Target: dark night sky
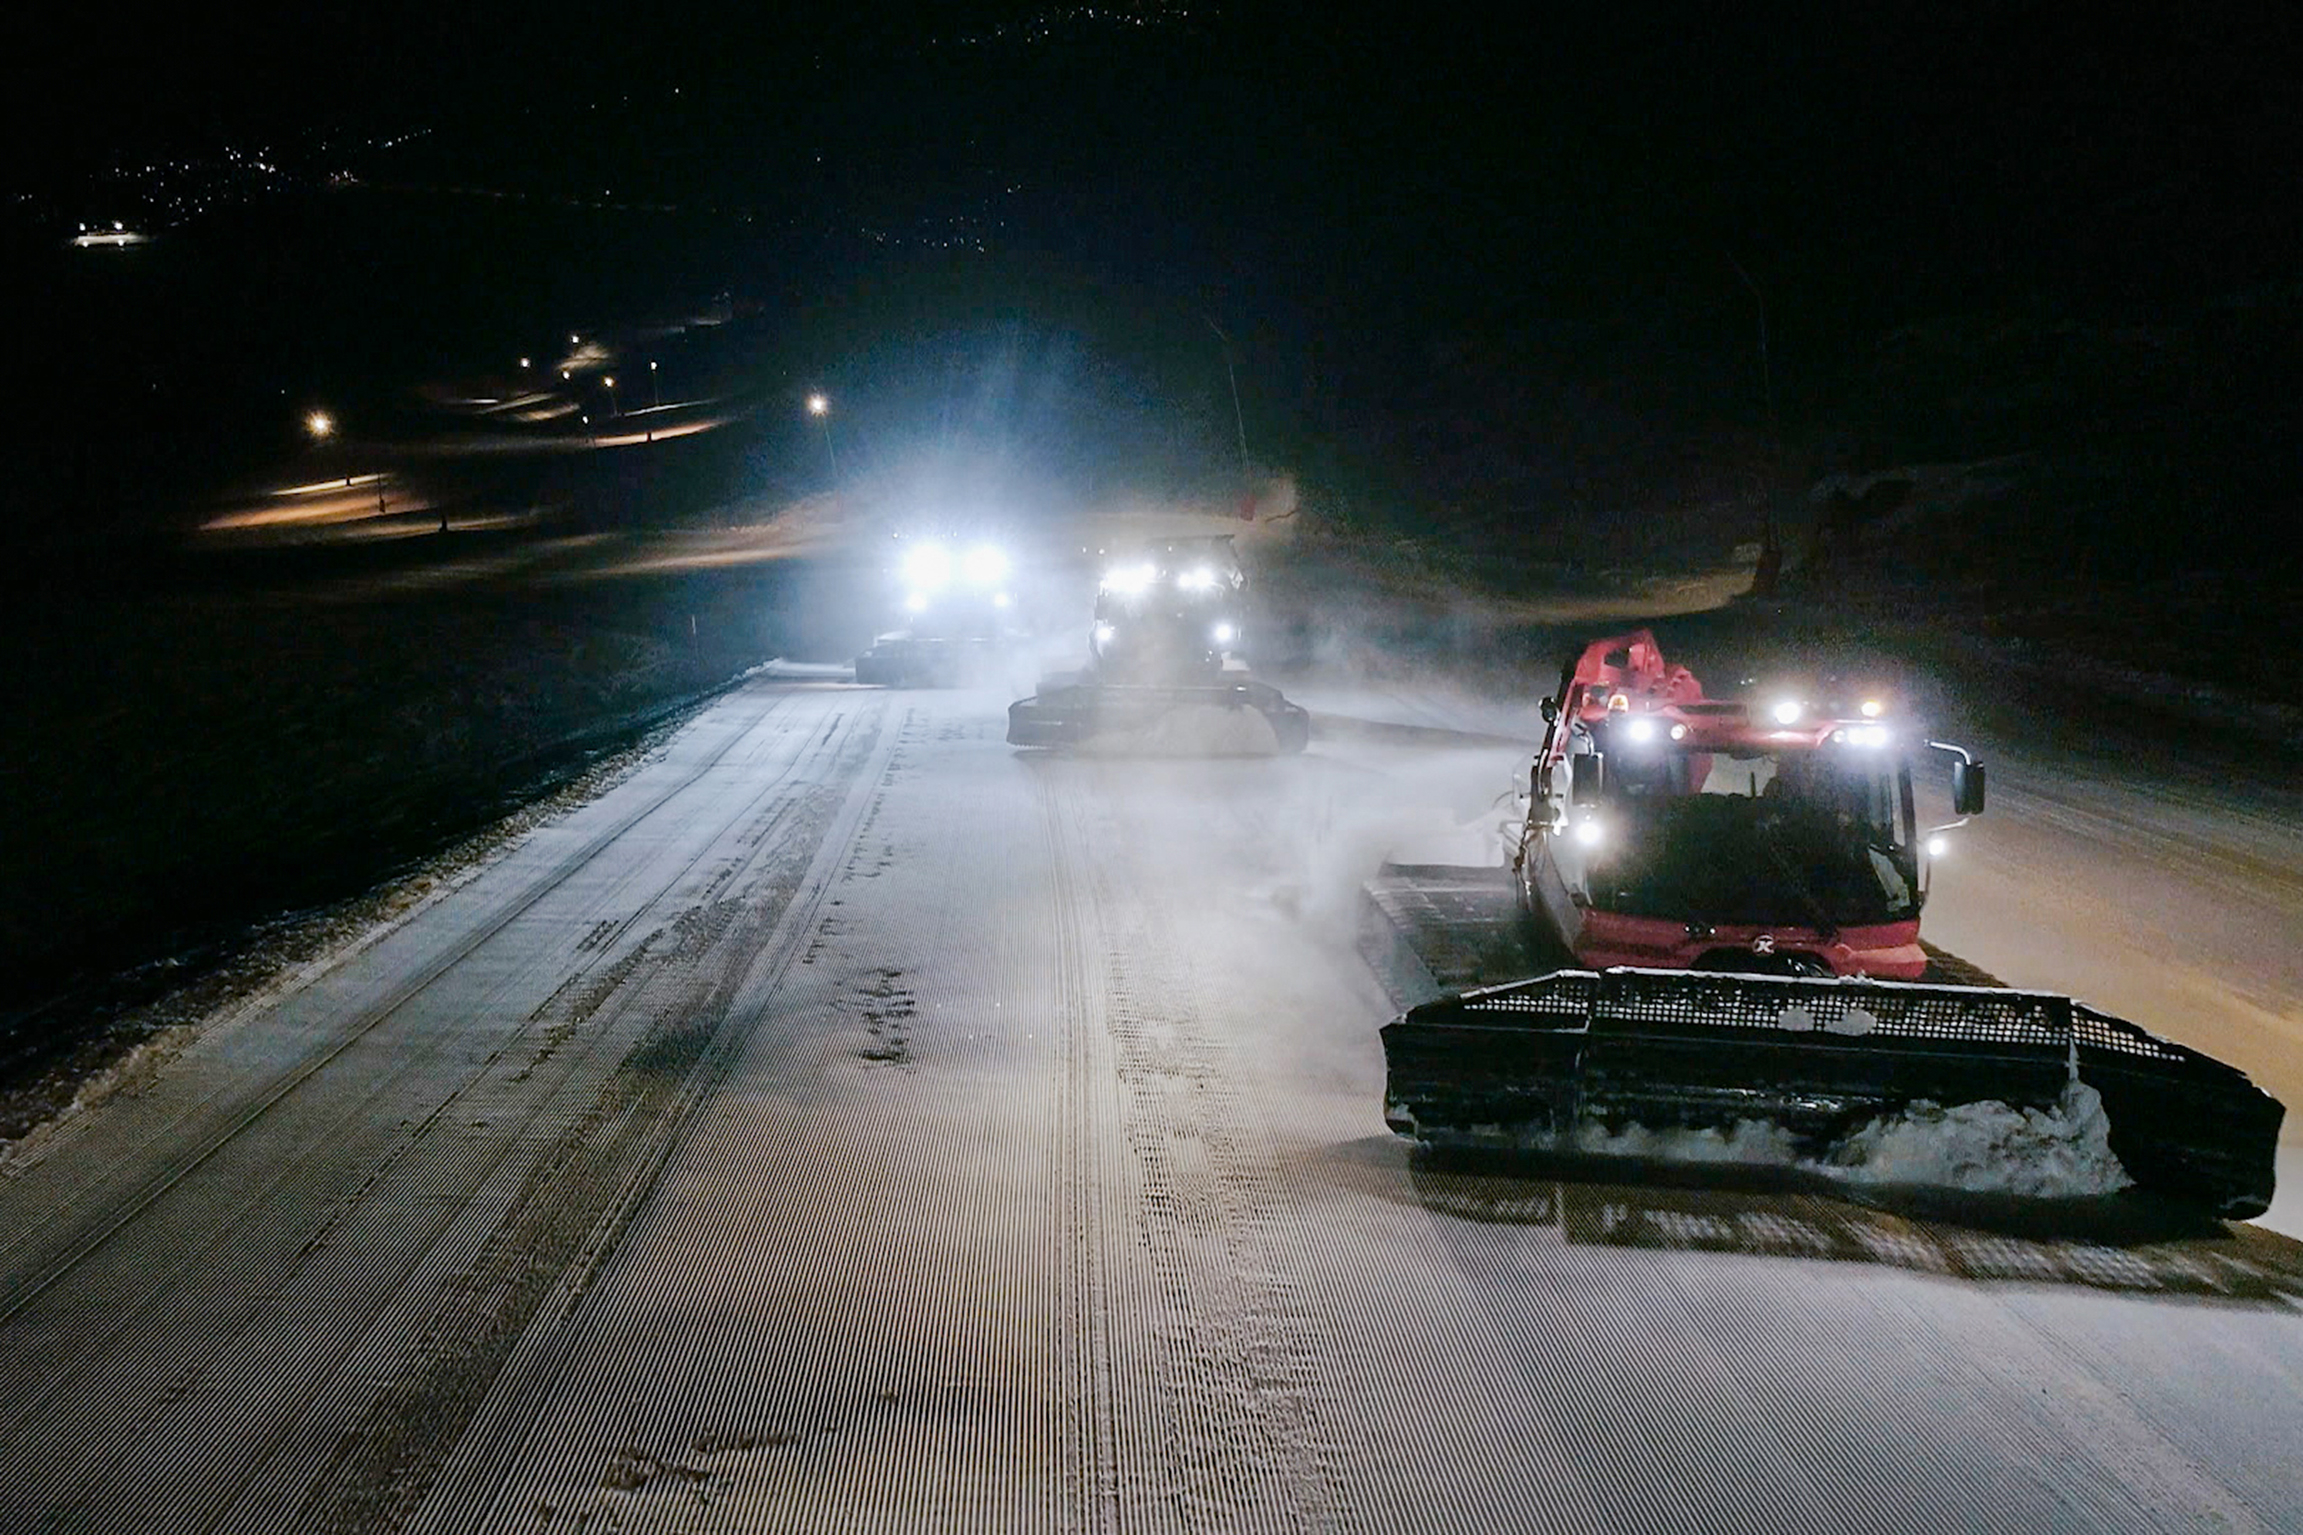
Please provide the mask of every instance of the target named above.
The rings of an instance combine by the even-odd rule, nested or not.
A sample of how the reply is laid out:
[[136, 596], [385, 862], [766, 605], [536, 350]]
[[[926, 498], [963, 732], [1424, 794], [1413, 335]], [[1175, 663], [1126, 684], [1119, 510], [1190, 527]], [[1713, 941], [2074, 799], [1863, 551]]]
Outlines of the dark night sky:
[[[1918, 319], [2034, 307], [2104, 322], [2144, 319], [2297, 276], [2303, 250], [2297, 13], [2288, 5], [2145, 8], [2035, 6], [1422, 8], [1305, 24], [1295, 6], [1145, 0], [1015, 4], [664, 9], [598, 4], [179, 8], [130, 28], [108, 13], [13, 19], [12, 162], [20, 176], [66, 178], [113, 154], [333, 123], [375, 131], [436, 124], [442, 162], [476, 182], [547, 189], [601, 182], [776, 210], [796, 226], [905, 231], [987, 225], [987, 268], [1061, 269], [1150, 306], [1221, 312], [1260, 356], [1259, 386], [1306, 425], [1427, 450], [1432, 426], [1487, 407], [1525, 419], [1592, 348], [1610, 351], [1617, 375], [1585, 388], [1582, 413], [1757, 419], [1749, 352], [1754, 313], [1731, 256], [1767, 289], [1786, 411], [1818, 413], [1885, 332]], [[1393, 399], [1421, 426], [1375, 420]], [[787, 292], [840, 277], [796, 274]]]
[[[323, 117], [386, 124], [633, 96], [650, 102], [680, 84], [693, 101], [670, 136], [683, 163], [773, 196], [811, 139], [831, 148], [843, 191], [923, 198], [1010, 174], [1057, 196], [1046, 218], [1163, 213], [1192, 225], [1154, 240], [1157, 253], [1298, 235], [1307, 267], [1375, 257], [1389, 279], [1446, 300], [1510, 279], [1546, 308], [1601, 309], [1718, 264], [1705, 249], [1731, 245], [1858, 303], [1887, 305], [2064, 276], [2115, 286], [2246, 279], [2291, 233], [2299, 135], [2292, 8], [1862, 7], [1556, 7], [1441, 9], [1355, 23], [1302, 24], [1294, 6], [1019, 4], [745, 8], [723, 12], [602, 5], [174, 7], [124, 26], [114, 14], [18, 19], [15, 164], [35, 168], [181, 136], [241, 133]], [[506, 174], [549, 177], [555, 150], [529, 136], [507, 155]], [[1053, 40], [1015, 41], [1037, 21]]]

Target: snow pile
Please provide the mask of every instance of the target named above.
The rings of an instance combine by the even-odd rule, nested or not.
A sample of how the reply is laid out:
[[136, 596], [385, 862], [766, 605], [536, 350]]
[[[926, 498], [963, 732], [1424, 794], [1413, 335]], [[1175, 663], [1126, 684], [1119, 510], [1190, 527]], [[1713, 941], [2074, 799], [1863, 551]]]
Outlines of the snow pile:
[[1744, 1119], [1725, 1131], [1714, 1128], [1680, 1128], [1656, 1130], [1634, 1123], [1616, 1132], [1595, 1121], [1585, 1121], [1570, 1133], [1479, 1124], [1459, 1133], [1444, 1133], [1433, 1138], [1451, 1144], [1475, 1149], [1579, 1155], [1657, 1162], [1786, 1167], [1801, 1165], [1795, 1136], [1773, 1121]]
[[1769, 1166], [1795, 1165], [1799, 1161], [1794, 1136], [1773, 1121], [1745, 1119], [1724, 1132], [1714, 1128], [1653, 1131], [1634, 1123], [1620, 1132], [1610, 1132], [1597, 1123], [1586, 1122], [1571, 1136], [1557, 1138], [1557, 1149], [1584, 1154], [1672, 1162]]
[[1855, 1182], [1918, 1185], [2035, 1197], [2086, 1197], [2115, 1193], [2132, 1182], [2108, 1144], [2108, 1117], [2096, 1090], [2074, 1079], [2055, 1110], [2019, 1109], [1992, 1100], [1944, 1107], [1924, 1102], [1913, 1104], [1904, 1114], [1872, 1122], [1840, 1147], [1826, 1171]]

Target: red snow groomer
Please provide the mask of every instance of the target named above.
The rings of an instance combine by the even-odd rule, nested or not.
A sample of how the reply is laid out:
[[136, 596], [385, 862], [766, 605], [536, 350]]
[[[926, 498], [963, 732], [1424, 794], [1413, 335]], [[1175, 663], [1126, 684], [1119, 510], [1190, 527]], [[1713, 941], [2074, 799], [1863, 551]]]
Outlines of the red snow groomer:
[[[1688, 668], [1667, 663], [1651, 634], [1641, 631], [1595, 642], [1565, 672], [1558, 695], [1544, 702], [1547, 736], [1534, 764], [1527, 812], [1512, 859], [1525, 905], [1584, 967], [1637, 966], [1769, 974], [1920, 980], [1929, 965], [1918, 936], [1930, 843], [1985, 807], [1985, 770], [1962, 748], [1916, 736], [1883, 690], [1784, 688], [1735, 699], [1710, 699]], [[1916, 825], [1912, 762], [1929, 748], [1951, 754], [1953, 823], [1922, 833]]]
[[1396, 1132], [1427, 1144], [1540, 1149], [1599, 1130], [1733, 1129], [1747, 1121], [1775, 1125], [1808, 1157], [1827, 1162], [1863, 1144], [1866, 1130], [1975, 1103], [2056, 1116], [2094, 1094], [2105, 1116], [2109, 1149], [2136, 1185], [2186, 1204], [2242, 1219], [2268, 1208], [2282, 1107], [2235, 1068], [2063, 996], [2014, 990], [1918, 941], [1927, 866], [1943, 828], [1916, 826], [1913, 762], [1926, 749], [1950, 754], [1953, 826], [1984, 808], [1984, 770], [1964, 749], [1925, 739], [1883, 693], [1795, 687], [1715, 700], [1644, 631], [1594, 642], [1566, 669], [1498, 868], [1388, 864], [1365, 892], [1369, 957], [1405, 1013], [1384, 1028], [1387, 1120]]

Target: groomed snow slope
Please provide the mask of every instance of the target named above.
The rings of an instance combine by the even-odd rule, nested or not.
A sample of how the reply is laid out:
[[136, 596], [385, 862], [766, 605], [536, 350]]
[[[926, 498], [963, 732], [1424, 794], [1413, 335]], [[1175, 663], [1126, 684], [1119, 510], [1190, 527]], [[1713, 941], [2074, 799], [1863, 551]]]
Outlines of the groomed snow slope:
[[650, 765], [322, 973], [211, 1028], [142, 1088], [89, 1111], [0, 1188], [0, 1526], [124, 1529], [1296, 1529], [1829, 1530], [2294, 1528], [2303, 1523], [2303, 1247], [2251, 1228], [2124, 1239], [1938, 1224], [1829, 1198], [1723, 1185], [1538, 1183], [1427, 1166], [1382, 1129], [1382, 994], [1353, 949], [1348, 859], [1430, 784], [1480, 776], [1479, 748], [1331, 741], [1298, 758], [1154, 761], [1014, 753], [1001, 742], [1005, 699], [761, 680], [709, 708]]

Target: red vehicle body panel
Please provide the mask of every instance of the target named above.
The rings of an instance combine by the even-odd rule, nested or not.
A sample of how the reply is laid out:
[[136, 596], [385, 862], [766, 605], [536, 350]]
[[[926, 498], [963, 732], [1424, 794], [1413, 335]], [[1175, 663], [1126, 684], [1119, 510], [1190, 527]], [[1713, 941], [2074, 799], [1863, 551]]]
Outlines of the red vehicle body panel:
[[[1918, 981], [1928, 965], [1919, 943], [1919, 918], [1836, 929], [1828, 940], [1813, 926], [1712, 923], [1702, 936], [1691, 936], [1685, 920], [1594, 910], [1572, 896], [1559, 868], [1539, 840], [1522, 848], [1522, 887], [1528, 909], [1553, 928], [1581, 966], [1598, 970], [1616, 966], [1686, 969], [1719, 950], [1738, 950], [1755, 955], [1810, 955], [1838, 975]], [[1789, 725], [1753, 717], [1742, 704], [1713, 702], [1688, 668], [1667, 662], [1650, 632], [1643, 630], [1591, 643], [1562, 676], [1552, 728], [1537, 762], [1540, 778], [1564, 767], [1571, 724], [1600, 722], [1619, 712], [1652, 719], [1692, 754], [1704, 748], [1821, 749], [1848, 723], [1827, 713], [1806, 716]]]
[[1840, 929], [1827, 941], [1811, 928], [1726, 924], [1715, 926], [1707, 937], [1689, 937], [1686, 923], [1582, 908], [1576, 934], [1566, 936], [1580, 966], [1599, 970], [1617, 965], [1677, 969], [1691, 968], [1706, 954], [1725, 948], [1758, 955], [1812, 955], [1839, 976], [1863, 975], [1878, 979], [1919, 980], [1927, 962], [1918, 940], [1919, 920]]

